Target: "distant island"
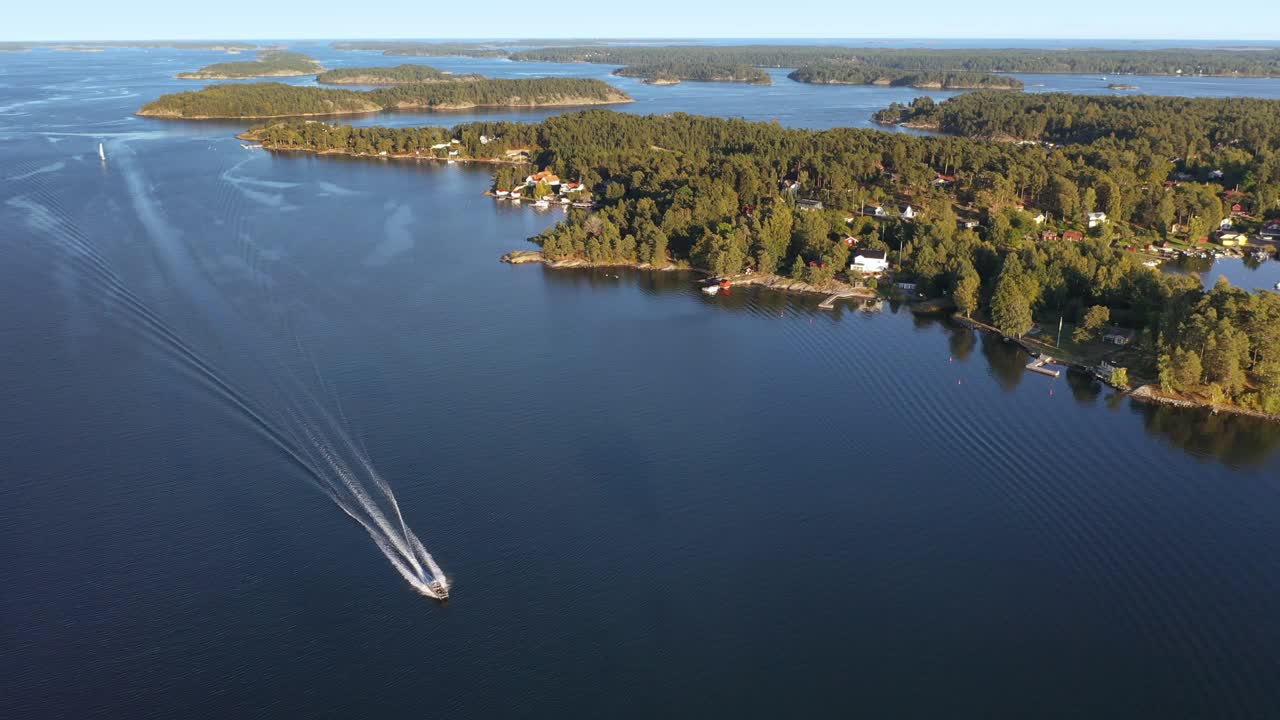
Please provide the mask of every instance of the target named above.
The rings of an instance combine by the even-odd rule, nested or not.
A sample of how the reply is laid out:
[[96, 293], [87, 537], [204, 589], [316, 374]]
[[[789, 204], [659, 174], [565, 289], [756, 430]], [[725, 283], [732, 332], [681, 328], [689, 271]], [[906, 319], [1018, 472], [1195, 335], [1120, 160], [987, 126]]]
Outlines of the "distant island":
[[316, 77], [317, 82], [324, 84], [386, 85], [421, 83], [472, 81], [485, 79], [480, 75], [457, 75], [425, 65], [411, 64], [402, 64], [394, 67], [361, 67], [332, 69], [321, 73]]
[[878, 85], [926, 89], [961, 90], [993, 89], [1021, 90], [1024, 86], [1023, 82], [1014, 77], [983, 72], [961, 71], [911, 71], [857, 63], [840, 63], [831, 62], [802, 66], [788, 75], [789, 79], [802, 83], [825, 84]]
[[269, 52], [263, 54], [258, 60], [218, 63], [206, 66], [196, 71], [179, 73], [177, 77], [181, 79], [200, 79], [204, 80], [239, 79], [263, 77], [285, 77], [311, 75], [317, 74], [323, 70], [318, 61], [306, 54], [290, 52]]
[[354, 51], [377, 51], [386, 56], [409, 56], [432, 57], [457, 56], [476, 57], [506, 57], [508, 52], [491, 44], [468, 42], [423, 42], [401, 41], [344, 41], [332, 43], [332, 47], [339, 50]]
[[1219, 49], [1110, 50], [1106, 49], [1051, 50], [1013, 49], [862, 48], [842, 46], [764, 45], [693, 46], [689, 45], [581, 45], [533, 48], [509, 53], [510, 58], [517, 61], [580, 62], [632, 65], [673, 61], [742, 64], [758, 67], [795, 68], [832, 62], [864, 64], [912, 72], [1048, 73], [1118, 75], [1194, 75], [1236, 77], [1280, 77], [1280, 50], [1272, 48], [1246, 51]]
[[657, 85], [671, 85], [684, 81], [707, 82], [732, 82], [759, 85], [770, 85], [772, 81], [769, 74], [750, 65], [683, 61], [641, 64], [626, 66], [614, 71], [614, 75], [641, 79], [647, 83]]
[[1107, 85], [1107, 89], [1116, 90], [1137, 90], [1140, 88], [1138, 86], [1130, 84], [1115, 83], [1111, 83]]
[[513, 80], [490, 79], [442, 83], [419, 83], [362, 91], [266, 83], [216, 85], [198, 90], [164, 95], [142, 107], [137, 113], [142, 116], [181, 119], [243, 118], [248, 119], [371, 113], [386, 110], [457, 110], [478, 107], [523, 107], [591, 105], [632, 102], [631, 96], [600, 80], [579, 78], [530, 78]]

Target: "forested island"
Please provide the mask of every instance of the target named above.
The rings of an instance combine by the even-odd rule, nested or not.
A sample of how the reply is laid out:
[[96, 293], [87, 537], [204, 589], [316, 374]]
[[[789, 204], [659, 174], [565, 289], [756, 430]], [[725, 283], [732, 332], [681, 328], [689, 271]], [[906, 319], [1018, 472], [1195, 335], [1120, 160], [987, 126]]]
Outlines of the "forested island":
[[258, 60], [218, 63], [206, 66], [196, 71], [180, 73], [176, 76], [181, 79], [238, 79], [262, 77], [286, 77], [318, 74], [323, 69], [315, 59], [305, 54], [292, 52], [271, 52], [263, 54]]
[[[961, 313], [989, 322], [1010, 337], [1024, 336], [1036, 322], [1067, 321], [1078, 343], [1096, 342], [1105, 322], [1136, 330], [1129, 357], [1131, 378], [1147, 378], [1186, 401], [1280, 413], [1280, 294], [1252, 293], [1221, 285], [1205, 293], [1197, 277], [1161, 273], [1119, 246], [1160, 238], [1165, 228], [1143, 224], [1179, 214], [1215, 221], [1225, 213], [1219, 184], [1189, 182], [1165, 184], [1174, 173], [1209, 166], [1231, 167], [1256, 214], [1280, 214], [1280, 101], [1260, 101], [1237, 119], [1237, 99], [1195, 101], [1220, 104], [1221, 112], [1190, 114], [1190, 120], [1151, 138], [1121, 126], [1091, 142], [1053, 148], [952, 137], [918, 137], [857, 129], [797, 130], [771, 124], [682, 115], [644, 117], [596, 110], [551, 118], [537, 124], [479, 122], [451, 129], [337, 128], [321, 123], [287, 123], [255, 131], [267, 147], [348, 153], [355, 142], [391, 153], [455, 139], [462, 157], [503, 158], [514, 148], [528, 151], [531, 163], [592, 189], [598, 210], [574, 213], [537, 238], [545, 258], [658, 265], [674, 258], [725, 277], [748, 270], [786, 275], [819, 287], [838, 275], [863, 282], [847, 265], [853, 250], [887, 252], [898, 278], [909, 278], [926, 294], [951, 300]], [[1084, 232], [1080, 241], [1045, 240], [1026, 206], [1050, 212], [1054, 229], [1084, 227], [1084, 212], [1105, 210], [1114, 221]], [[908, 201], [915, 209], [915, 220], [875, 219], [864, 207], [900, 207]], [[974, 213], [983, 221], [974, 230], [957, 223], [958, 211]]]
[[1024, 87], [1023, 82], [1013, 77], [983, 72], [961, 71], [911, 71], [857, 63], [839, 62], [828, 62], [800, 67], [789, 74], [787, 78], [799, 82], [821, 84], [843, 84], [901, 86], [926, 89], [961, 90], [986, 89], [1002, 89], [1019, 90]]
[[381, 85], [390, 85], [422, 83], [471, 81], [485, 79], [481, 76], [472, 74], [458, 75], [425, 65], [411, 64], [402, 64], [394, 67], [363, 67], [332, 69], [319, 74], [316, 79], [318, 83], [327, 84]]
[[643, 79], [646, 83], [662, 85], [676, 84], [682, 81], [709, 82], [733, 82], [760, 85], [770, 85], [772, 81], [769, 74], [750, 65], [737, 64], [687, 62], [678, 62], [653, 63], [627, 66], [614, 71], [614, 75]]
[[142, 107], [137, 114], [144, 116], [193, 119], [232, 118], [271, 118], [291, 116], [352, 114], [392, 110], [455, 110], [468, 108], [506, 106], [517, 107], [586, 105], [631, 102], [631, 97], [601, 80], [577, 78], [530, 78], [526, 79], [489, 79], [442, 83], [419, 83], [362, 91], [268, 83], [216, 85], [199, 90], [164, 95]]
[[455, 56], [478, 57], [504, 57], [508, 55], [508, 51], [487, 43], [455, 42], [373, 41], [344, 41], [332, 43], [332, 47], [339, 50], [356, 51], [377, 51], [386, 56], [411, 56], [434, 57]]
[[742, 64], [760, 67], [799, 67], [830, 62], [859, 63], [913, 72], [1091, 73], [1104, 74], [1189, 75], [1280, 77], [1280, 50], [1175, 49], [1157, 50], [1122, 50], [1088, 49], [1069, 50], [981, 49], [861, 48], [834, 46], [763, 45], [719, 46], [666, 45], [662, 46], [572, 46], [539, 48], [510, 53], [512, 60], [558, 62], [587, 62], [627, 65], [666, 62], [693, 62]]

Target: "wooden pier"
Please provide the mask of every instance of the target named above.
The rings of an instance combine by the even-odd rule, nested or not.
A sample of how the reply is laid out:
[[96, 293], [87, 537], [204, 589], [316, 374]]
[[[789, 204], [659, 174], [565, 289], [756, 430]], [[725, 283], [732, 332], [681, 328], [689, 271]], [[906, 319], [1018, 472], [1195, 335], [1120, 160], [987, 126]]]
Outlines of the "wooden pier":
[[1046, 356], [1040, 356], [1025, 365], [1025, 369], [1034, 372], [1055, 378], [1060, 376], [1061, 371], [1054, 368], [1046, 367], [1046, 365], [1053, 362], [1053, 358]]
[[832, 294], [822, 301], [818, 306], [820, 309], [829, 310], [834, 310], [835, 301], [845, 298], [861, 298], [863, 296], [854, 292], [845, 291]]

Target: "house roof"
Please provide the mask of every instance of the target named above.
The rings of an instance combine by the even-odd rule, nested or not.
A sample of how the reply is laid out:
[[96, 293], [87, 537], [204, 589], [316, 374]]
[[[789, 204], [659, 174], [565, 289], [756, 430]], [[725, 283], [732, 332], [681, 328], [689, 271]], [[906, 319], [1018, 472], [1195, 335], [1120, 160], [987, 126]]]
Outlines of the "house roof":
[[881, 250], [859, 250], [855, 256], [855, 259], [861, 258], [866, 259], [886, 259], [887, 256], [885, 251]]

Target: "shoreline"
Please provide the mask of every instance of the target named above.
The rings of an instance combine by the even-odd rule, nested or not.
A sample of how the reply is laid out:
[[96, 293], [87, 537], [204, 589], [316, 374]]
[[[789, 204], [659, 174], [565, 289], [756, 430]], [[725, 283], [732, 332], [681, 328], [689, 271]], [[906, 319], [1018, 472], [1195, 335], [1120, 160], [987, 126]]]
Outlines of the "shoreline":
[[606, 267], [623, 267], [642, 271], [665, 272], [683, 270], [708, 278], [728, 280], [733, 286], [757, 286], [783, 293], [836, 296], [840, 298], [874, 299], [880, 297], [876, 291], [834, 280], [822, 286], [818, 286], [776, 274], [754, 272], [720, 278], [711, 271], [672, 261], [660, 267], [649, 263], [627, 262], [602, 262], [598, 263], [576, 258], [553, 260], [546, 259], [540, 250], [515, 250], [501, 256], [498, 261], [513, 265], [540, 264], [553, 269], [582, 269]]
[[[426, 155], [399, 153], [378, 154], [356, 153], [344, 150], [318, 150], [307, 148], [295, 148], [274, 146], [263, 144], [261, 149], [273, 152], [305, 153], [321, 156], [344, 156], [356, 158], [396, 160], [428, 160], [440, 162], [471, 163], [520, 166], [530, 164], [530, 160], [509, 160], [501, 158], [445, 157], [438, 157]], [[235, 136], [236, 139], [259, 142], [261, 141], [248, 130]]]
[[[1137, 401], [1170, 406], [1184, 409], [1207, 410], [1215, 414], [1219, 412], [1273, 422], [1280, 422], [1280, 416], [1229, 403], [1216, 404], [1162, 391], [1155, 383], [1144, 381], [1132, 388], [1114, 388], [1120, 393]], [[992, 326], [954, 313], [949, 317], [952, 321], [967, 328], [999, 336], [1005, 340], [1016, 344], [1024, 351], [1030, 354], [1042, 355], [1047, 353], [1031, 344], [1036, 343], [1050, 349], [1046, 343], [1008, 336]], [[1094, 376], [1093, 368], [1075, 360], [1060, 358], [1054, 355], [1052, 363]]]
[[493, 103], [458, 105], [437, 105], [433, 106], [401, 104], [365, 110], [348, 110], [319, 113], [300, 113], [269, 115], [190, 115], [156, 112], [147, 112], [144, 108], [135, 112], [135, 116], [174, 120], [263, 120], [297, 118], [360, 115], [368, 115], [383, 112], [407, 112], [442, 113], [471, 110], [478, 108], [526, 108], [592, 106], [622, 104], [636, 102], [632, 97], [626, 99], [590, 101], [577, 100], [570, 102], [532, 103]]
[[194, 80], [238, 80], [262, 78], [291, 77], [298, 77], [317, 74], [322, 71], [313, 72], [287, 71], [261, 74], [239, 75], [202, 74], [198, 72], [189, 72], [179, 73], [175, 75], [175, 79]]

